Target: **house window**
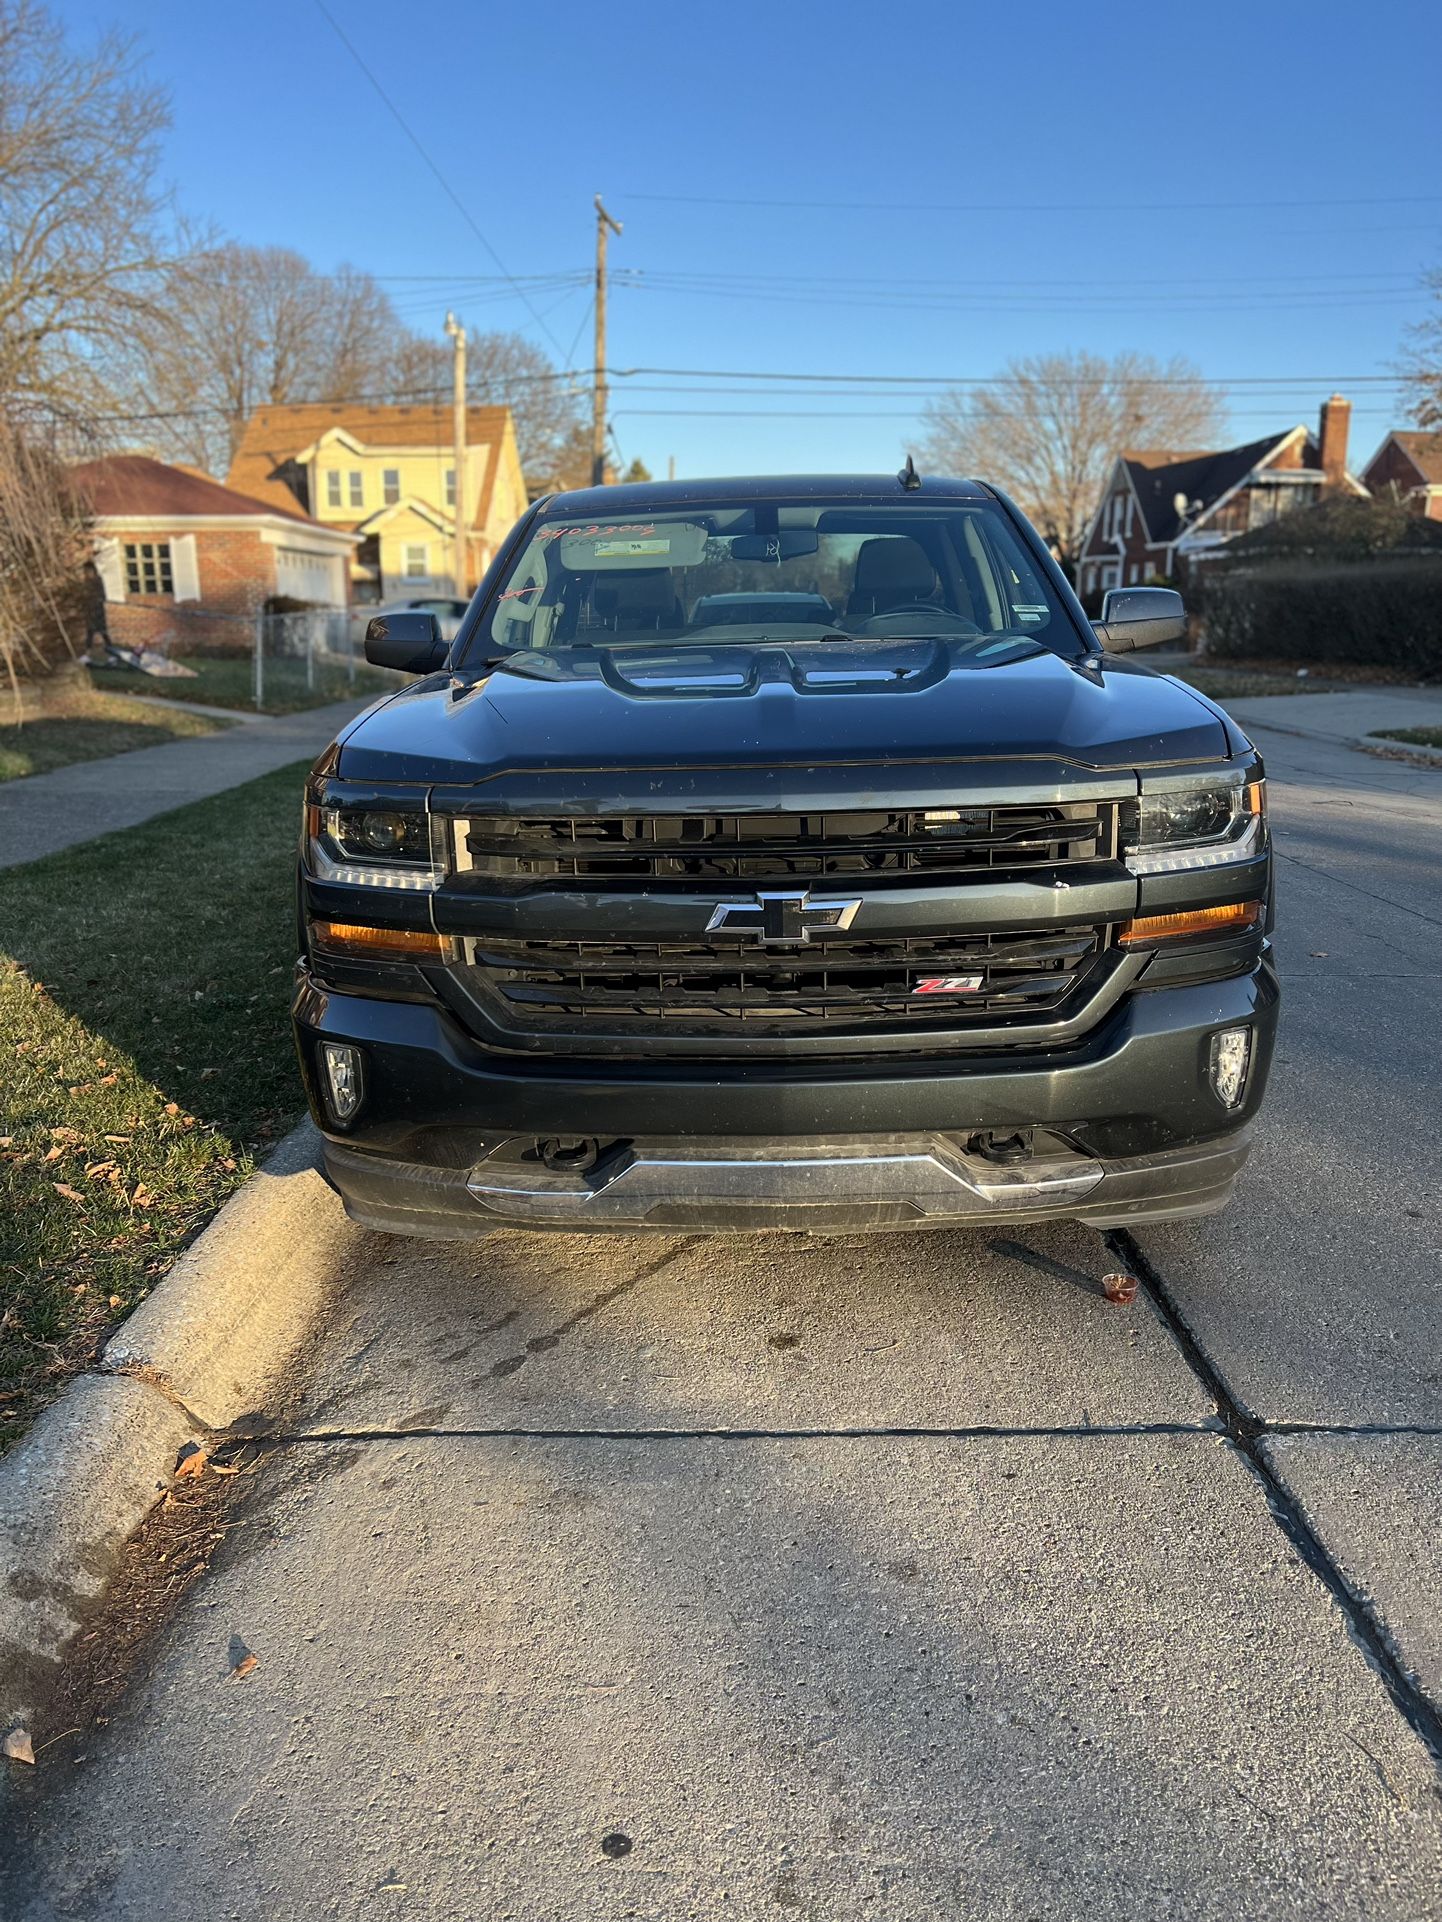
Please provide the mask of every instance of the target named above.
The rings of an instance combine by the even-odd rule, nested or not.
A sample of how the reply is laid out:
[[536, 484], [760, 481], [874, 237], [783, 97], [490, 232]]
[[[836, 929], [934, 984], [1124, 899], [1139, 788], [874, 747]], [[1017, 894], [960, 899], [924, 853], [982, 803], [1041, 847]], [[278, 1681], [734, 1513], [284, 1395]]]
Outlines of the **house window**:
[[445, 505], [449, 508], [454, 509], [456, 502], [456, 475], [454, 467], [445, 469]]
[[383, 505], [390, 506], [397, 504], [400, 498], [400, 477], [399, 470], [393, 468], [382, 470], [383, 494]]
[[406, 543], [403, 552], [403, 576], [410, 581], [429, 578], [429, 551], [426, 543]]
[[127, 592], [132, 595], [174, 595], [170, 542], [157, 542], [127, 543], [124, 547], [124, 555]]
[[363, 474], [362, 470], [350, 470], [348, 475], [349, 491], [349, 505], [353, 508], [358, 508], [364, 506]]
[[342, 505], [342, 477], [339, 470], [328, 470], [326, 474], [326, 502], [329, 507], [339, 509]]

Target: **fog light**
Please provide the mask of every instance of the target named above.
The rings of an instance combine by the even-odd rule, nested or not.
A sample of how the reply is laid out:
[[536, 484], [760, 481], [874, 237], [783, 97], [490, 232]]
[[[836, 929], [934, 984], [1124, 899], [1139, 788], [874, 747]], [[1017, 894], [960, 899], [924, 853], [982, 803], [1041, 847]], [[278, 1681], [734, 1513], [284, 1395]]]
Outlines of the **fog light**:
[[354, 1117], [360, 1106], [362, 1095], [361, 1065], [359, 1051], [349, 1044], [322, 1043], [321, 1054], [326, 1080], [327, 1100], [334, 1119], [342, 1124]]
[[1225, 1108], [1233, 1109], [1240, 1105], [1245, 1088], [1251, 1052], [1252, 1036], [1249, 1026], [1221, 1030], [1212, 1036], [1210, 1044], [1210, 1072], [1214, 1091]]

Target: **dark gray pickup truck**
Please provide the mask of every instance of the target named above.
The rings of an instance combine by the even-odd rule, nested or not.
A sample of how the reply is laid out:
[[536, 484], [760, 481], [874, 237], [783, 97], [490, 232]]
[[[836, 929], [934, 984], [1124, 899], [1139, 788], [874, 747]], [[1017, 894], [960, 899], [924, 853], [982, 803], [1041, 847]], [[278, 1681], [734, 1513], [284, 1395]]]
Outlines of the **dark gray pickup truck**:
[[416, 677], [350, 725], [310, 775], [299, 879], [302, 954], [293, 1009], [300, 1061], [331, 1179], [357, 1221], [394, 1233], [465, 1238], [498, 1224], [577, 1229], [901, 1228], [1070, 1216], [1101, 1227], [1206, 1213], [1229, 1199], [1267, 1079], [1279, 998], [1270, 952], [1271, 868], [1262, 763], [1234, 722], [1198, 693], [1135, 662], [1131, 650], [1182, 633], [1180, 598], [1161, 588], [1114, 591], [1094, 628], [1042, 542], [1004, 494], [977, 482], [899, 477], [689, 482], [599, 489], [540, 500], [513, 531], [448, 644], [427, 612], [373, 621], [368, 658]]

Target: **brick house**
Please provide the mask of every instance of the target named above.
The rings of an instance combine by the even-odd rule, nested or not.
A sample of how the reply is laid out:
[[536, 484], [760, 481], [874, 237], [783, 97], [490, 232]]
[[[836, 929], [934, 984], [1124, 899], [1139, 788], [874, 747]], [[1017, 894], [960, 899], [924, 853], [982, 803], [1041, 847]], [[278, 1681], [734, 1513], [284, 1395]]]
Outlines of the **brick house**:
[[[335, 402], [262, 407], [251, 416], [228, 473], [228, 486], [360, 537], [351, 572], [355, 600], [373, 604], [426, 593], [453, 594], [455, 474], [452, 409], [439, 403], [358, 407]], [[528, 502], [509, 408], [472, 406], [467, 411], [465, 498], [469, 528], [466, 587], [474, 585]]]
[[96, 540], [95, 562], [104, 583], [112, 636], [130, 645], [145, 646], [168, 640], [182, 653], [188, 643], [217, 647], [250, 645], [255, 616], [277, 599], [325, 607], [348, 605], [349, 559], [357, 542], [345, 531], [321, 526], [294, 508], [286, 509], [230, 489], [193, 470], [137, 455], [103, 457], [70, 470], [74, 487], [90, 508]]
[[1314, 503], [1326, 492], [1343, 489], [1362, 496], [1367, 490], [1346, 468], [1350, 402], [1335, 394], [1323, 406], [1315, 434], [1304, 425], [1232, 448], [1190, 452], [1155, 450], [1121, 453], [1113, 465], [1080, 553], [1077, 586], [1083, 600], [1094, 600], [1109, 587], [1181, 578], [1222, 550], [1230, 539]]
[[1388, 435], [1363, 472], [1362, 479], [1373, 496], [1384, 497], [1394, 492], [1416, 513], [1426, 518], [1442, 519], [1442, 432], [1395, 430]]

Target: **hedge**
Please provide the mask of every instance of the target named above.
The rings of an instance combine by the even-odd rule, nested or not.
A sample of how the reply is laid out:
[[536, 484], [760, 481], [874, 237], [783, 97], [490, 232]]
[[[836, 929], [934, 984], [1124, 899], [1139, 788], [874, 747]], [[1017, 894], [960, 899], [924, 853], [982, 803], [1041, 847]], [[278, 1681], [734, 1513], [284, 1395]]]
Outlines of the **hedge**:
[[1230, 566], [1207, 575], [1199, 598], [1206, 625], [1208, 657], [1349, 663], [1385, 667], [1428, 681], [1442, 680], [1442, 556], [1379, 555], [1364, 561], [1309, 560], [1281, 561], [1247, 567]]

